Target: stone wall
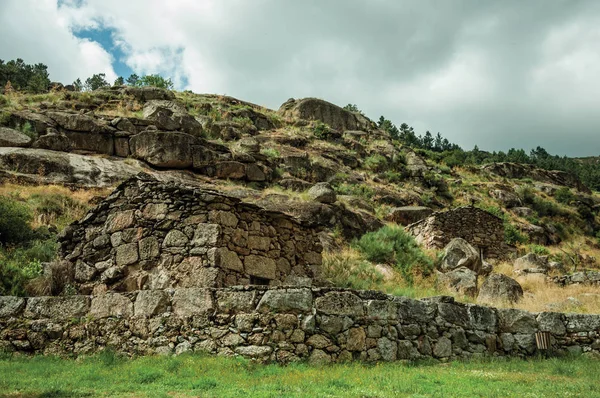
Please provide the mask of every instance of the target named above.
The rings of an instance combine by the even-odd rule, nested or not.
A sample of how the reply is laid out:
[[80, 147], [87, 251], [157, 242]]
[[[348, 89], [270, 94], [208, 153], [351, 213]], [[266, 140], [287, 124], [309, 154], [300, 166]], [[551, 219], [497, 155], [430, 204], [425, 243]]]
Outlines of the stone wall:
[[420, 300], [391, 296], [379, 292], [320, 288], [270, 288], [257, 286], [218, 289], [202, 288], [185, 288], [104, 294], [96, 296], [16, 297], [0, 297], [0, 350], [30, 353], [78, 355], [91, 353], [110, 347], [117, 351], [135, 355], [180, 353], [192, 351], [224, 355], [241, 355], [258, 359], [283, 362], [306, 359], [312, 362], [339, 362], [348, 360], [385, 361], [436, 358], [442, 360], [488, 356], [511, 356], [524, 357], [536, 354], [535, 332], [549, 332], [553, 353], [585, 353], [592, 356], [600, 356], [600, 315], [549, 313], [530, 313], [514, 309], [501, 309], [457, 303], [447, 296]]
[[487, 258], [504, 258], [512, 252], [511, 248], [504, 241], [504, 227], [501, 219], [481, 209], [474, 207], [459, 207], [451, 210], [433, 213], [432, 215], [407, 227], [408, 232], [413, 235], [418, 243], [428, 248], [442, 249], [454, 238], [462, 238], [478, 249], [483, 249], [483, 255]]
[[78, 291], [83, 294], [100, 293], [107, 291], [128, 291], [174, 287], [218, 287], [251, 284], [264, 284], [277, 285], [290, 278], [315, 278], [319, 275], [322, 248], [318, 238], [318, 230], [304, 226], [292, 218], [281, 213], [267, 211], [257, 206], [245, 203], [235, 198], [201, 188], [137, 177], [124, 182], [108, 197], [82, 219], [67, 228], [60, 237], [60, 257], [68, 262], [68, 268], [72, 269]]

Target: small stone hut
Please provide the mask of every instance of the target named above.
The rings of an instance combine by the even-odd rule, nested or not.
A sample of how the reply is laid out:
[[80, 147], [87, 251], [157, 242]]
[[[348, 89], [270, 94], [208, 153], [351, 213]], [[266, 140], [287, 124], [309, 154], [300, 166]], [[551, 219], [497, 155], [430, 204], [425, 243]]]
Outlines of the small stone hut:
[[175, 182], [164, 182], [144, 176], [127, 180], [81, 220], [68, 227], [60, 238], [61, 257], [68, 262], [79, 292], [84, 294], [108, 291], [127, 291], [181, 287], [218, 287], [253, 284], [262, 285], [278, 285], [301, 278], [317, 278], [320, 269], [322, 247], [315, 229], [306, 227], [288, 215], [270, 211], [214, 191]]
[[436, 212], [424, 219], [407, 226], [408, 232], [412, 234], [418, 243], [428, 248], [442, 249], [454, 238], [462, 238], [478, 249], [483, 257], [499, 259], [505, 257], [511, 252], [511, 248], [504, 242], [504, 227], [502, 219], [484, 210], [470, 206], [454, 208], [448, 211]]

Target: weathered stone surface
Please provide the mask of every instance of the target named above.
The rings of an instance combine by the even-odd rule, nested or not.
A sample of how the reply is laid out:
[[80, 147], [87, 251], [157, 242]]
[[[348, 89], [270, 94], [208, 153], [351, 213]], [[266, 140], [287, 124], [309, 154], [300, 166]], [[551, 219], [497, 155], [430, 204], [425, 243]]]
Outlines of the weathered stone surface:
[[178, 169], [189, 168], [193, 165], [192, 147], [196, 145], [201, 145], [200, 139], [188, 134], [175, 132], [155, 131], [146, 131], [131, 137], [129, 143], [132, 156], [145, 161], [156, 167]]
[[329, 183], [325, 182], [320, 182], [311, 187], [308, 192], [309, 197], [313, 200], [318, 202], [327, 204], [334, 203], [337, 199], [336, 194], [332, 187]]
[[540, 273], [544, 274], [548, 272], [549, 267], [548, 260], [548, 256], [539, 256], [533, 253], [529, 253], [515, 260], [514, 265], [514, 269], [515, 273]]
[[372, 122], [365, 117], [357, 113], [350, 112], [329, 102], [314, 98], [305, 98], [297, 100], [291, 99], [287, 101], [280, 107], [279, 111], [282, 115], [307, 120], [318, 120], [328, 125], [332, 128], [339, 131], [352, 130], [357, 130], [370, 131], [376, 128]]
[[212, 246], [217, 244], [219, 237], [221, 233], [221, 227], [217, 224], [199, 223], [195, 231], [193, 240], [191, 245], [198, 246]]
[[364, 310], [363, 301], [357, 296], [349, 292], [330, 292], [321, 297], [317, 298], [315, 301], [315, 306], [318, 311], [330, 315], [364, 316]]
[[461, 267], [445, 273], [437, 272], [437, 280], [440, 285], [448, 289], [461, 294], [472, 297], [476, 297], [478, 292], [477, 287], [477, 274], [473, 271], [465, 267]]
[[165, 291], [159, 290], [142, 290], [137, 294], [134, 307], [134, 314], [137, 316], [144, 316], [149, 317], [165, 313], [170, 303], [169, 297]]
[[19, 315], [24, 308], [26, 303], [24, 298], [22, 298], [11, 296], [0, 296], [0, 318], [7, 317], [15, 316]]
[[126, 229], [131, 227], [134, 225], [135, 221], [134, 211], [130, 210], [126, 210], [128, 211], [116, 212], [109, 215], [106, 222], [105, 227], [107, 233], [112, 233]]
[[178, 230], [170, 230], [163, 242], [163, 246], [168, 247], [181, 247], [186, 246], [189, 242], [188, 237], [182, 232]]
[[378, 339], [377, 346], [382, 359], [382, 360], [387, 361], [392, 361], [396, 360], [397, 356], [398, 346], [397, 348], [397, 343], [385, 337]]
[[600, 317], [596, 315], [586, 314], [565, 314], [566, 323], [567, 331], [572, 332], [581, 332], [593, 330], [598, 331], [600, 330]]
[[246, 272], [250, 275], [268, 279], [272, 280], [276, 278], [277, 267], [275, 261], [272, 259], [267, 257], [252, 255], [245, 257], [244, 263], [244, 267]]
[[106, 293], [108, 294], [97, 296], [92, 298], [90, 313], [94, 318], [119, 317], [129, 317], [133, 315], [134, 309], [132, 301], [125, 296], [117, 293]]
[[364, 329], [361, 327], [357, 328], [353, 328], [348, 331], [348, 335], [346, 345], [346, 349], [349, 351], [364, 351], [366, 346], [365, 344], [366, 340], [366, 335]]
[[32, 139], [28, 136], [24, 134], [19, 131], [15, 130], [5, 127], [0, 127], [0, 147], [26, 147], [31, 145]]
[[308, 289], [284, 289], [280, 290], [270, 290], [266, 292], [260, 301], [256, 309], [261, 312], [285, 312], [292, 311], [307, 312], [312, 308], [313, 302], [312, 292]]
[[539, 330], [542, 331], [550, 332], [556, 335], [565, 335], [566, 331], [565, 323], [563, 314], [551, 312], [543, 312], [538, 315], [536, 319], [539, 326]]
[[213, 248], [208, 251], [208, 255], [209, 261], [212, 266], [225, 268], [241, 272], [243, 271], [243, 264], [239, 257], [235, 252], [223, 247], [221, 248]]
[[87, 296], [60, 296], [56, 297], [32, 297], [27, 300], [24, 316], [28, 318], [45, 318], [61, 320], [81, 317], [88, 314], [90, 307], [90, 298]]
[[215, 308], [210, 290], [198, 288], [189, 288], [185, 289], [177, 289], [172, 298], [173, 313], [181, 317], [188, 317], [196, 315], [204, 315], [214, 310]]
[[387, 221], [394, 222], [401, 225], [405, 226], [416, 222], [426, 218], [432, 214], [433, 210], [427, 207], [421, 206], [405, 206], [401, 207], [396, 207], [391, 209], [386, 218]]
[[156, 258], [160, 255], [160, 250], [159, 243], [156, 237], [151, 236], [146, 238], [141, 239], [139, 243], [139, 256], [140, 260], [148, 260]]
[[451, 356], [452, 352], [452, 344], [451, 340], [445, 337], [442, 337], [438, 339], [433, 348], [433, 355], [438, 358], [445, 358]]
[[243, 346], [235, 348], [235, 352], [240, 355], [251, 358], [260, 358], [269, 356], [273, 352], [273, 348], [269, 346], [255, 346]]
[[217, 291], [216, 296], [217, 306], [219, 310], [230, 313], [247, 312], [252, 312], [255, 308], [256, 292], [252, 291], [241, 291], [227, 292]]
[[0, 147], [0, 167], [7, 175], [17, 177], [22, 180], [37, 184], [41, 183], [50, 184], [64, 184], [88, 187], [104, 187], [113, 186], [132, 176], [144, 171], [148, 171], [141, 162], [130, 159], [126, 161], [117, 159], [93, 156], [87, 156], [71, 153], [57, 152], [52, 150], [29, 148]]
[[519, 301], [523, 295], [523, 291], [520, 285], [513, 279], [501, 274], [492, 274], [486, 279], [482, 285], [478, 296], [477, 301], [481, 303], [492, 303], [504, 301], [513, 303]]
[[119, 266], [125, 266], [129, 265], [134, 264], [139, 260], [138, 249], [138, 245], [134, 242], [117, 247], [116, 252], [116, 264]]
[[481, 269], [482, 264], [479, 252], [465, 240], [461, 238], [453, 238], [445, 248], [441, 262], [440, 269], [443, 272], [451, 271], [459, 268], [464, 267], [478, 273]]
[[501, 332], [527, 334], [536, 332], [538, 328], [538, 324], [533, 314], [517, 309], [498, 309], [499, 325]]

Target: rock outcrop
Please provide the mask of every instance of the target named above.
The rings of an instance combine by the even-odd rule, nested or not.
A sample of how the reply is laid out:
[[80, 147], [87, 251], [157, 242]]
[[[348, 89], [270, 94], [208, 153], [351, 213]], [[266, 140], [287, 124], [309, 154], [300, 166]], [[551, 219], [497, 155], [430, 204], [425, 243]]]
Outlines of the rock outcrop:
[[573, 188], [586, 193], [592, 193], [580, 180], [576, 175], [562, 171], [541, 169], [534, 166], [534, 165], [505, 162], [506, 163], [495, 163], [482, 166], [481, 170], [506, 178], [517, 179], [530, 178], [537, 181]]
[[523, 296], [523, 292], [522, 288], [518, 282], [511, 278], [502, 274], [491, 274], [484, 282], [481, 287], [477, 300], [480, 303], [492, 304], [502, 302], [515, 303], [521, 300]]
[[282, 104], [279, 111], [283, 116], [298, 119], [321, 121], [330, 127], [341, 132], [348, 130], [357, 130], [368, 131], [376, 129], [375, 124], [367, 118], [361, 114], [348, 111], [338, 106], [323, 100], [312, 98], [306, 98], [297, 100], [291, 99]]

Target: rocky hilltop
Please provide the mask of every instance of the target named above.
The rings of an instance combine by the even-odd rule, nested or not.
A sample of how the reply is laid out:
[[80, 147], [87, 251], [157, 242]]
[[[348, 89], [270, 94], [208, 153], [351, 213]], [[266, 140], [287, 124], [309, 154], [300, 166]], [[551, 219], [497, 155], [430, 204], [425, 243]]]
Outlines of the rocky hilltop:
[[[117, 86], [90, 92], [57, 91], [38, 96], [15, 94], [0, 106], [0, 180], [7, 185], [63, 185], [74, 190], [120, 187], [109, 198], [96, 198], [87, 216], [60, 234], [61, 260], [67, 261], [72, 287], [84, 294], [175, 287], [218, 287], [252, 283], [274, 285], [310, 278], [322, 284], [340, 283], [331, 281], [331, 253], [343, 252], [354, 240], [388, 225], [401, 225], [416, 238], [420, 250], [432, 250], [422, 264], [431, 264], [438, 269], [437, 285], [454, 293], [476, 297], [484, 287], [480, 284], [496, 265], [531, 252], [527, 266], [515, 267], [507, 274], [521, 280], [533, 277], [563, 284], [582, 278], [570, 278], [570, 270], [586, 272], [594, 268], [600, 198], [571, 173], [538, 169], [530, 164], [494, 163], [479, 167], [444, 164], [435, 153], [401, 144], [379, 125], [361, 114], [317, 98], [289, 99], [276, 111], [230, 97], [169, 91], [152, 87]], [[372, 280], [403, 280], [412, 285], [415, 277], [429, 278], [432, 272], [405, 271], [396, 252], [392, 257], [363, 254], [370, 263]], [[490, 287], [498, 297], [517, 301], [523, 294], [509, 280]], [[273, 224], [275, 218], [294, 224], [297, 242]], [[213, 228], [219, 242], [195, 244]], [[132, 193], [135, 184], [150, 184], [148, 195]], [[322, 279], [320, 270], [322, 250], [328, 263]], [[217, 202], [199, 200], [204, 195], [222, 198]], [[214, 211], [231, 214], [222, 221]], [[241, 223], [227, 224], [233, 216]]]

